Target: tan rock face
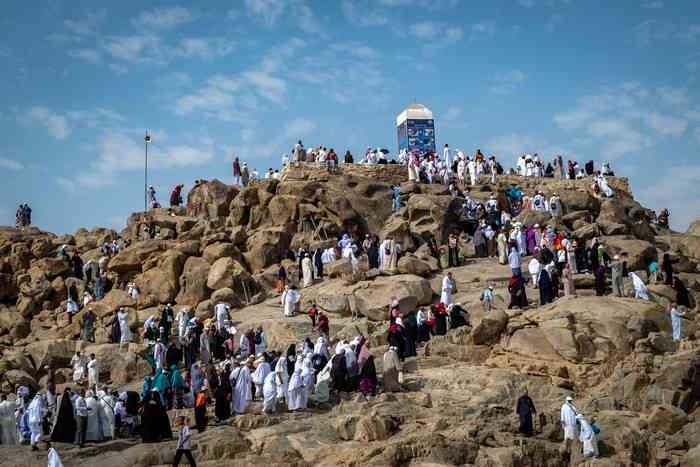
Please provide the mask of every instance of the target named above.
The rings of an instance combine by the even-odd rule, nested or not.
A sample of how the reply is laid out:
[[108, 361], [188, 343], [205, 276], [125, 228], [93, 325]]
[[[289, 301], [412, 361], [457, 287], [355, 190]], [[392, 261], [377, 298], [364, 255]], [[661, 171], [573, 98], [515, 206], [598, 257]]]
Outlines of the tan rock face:
[[169, 249], [173, 245], [161, 240], [145, 240], [133, 244], [128, 248], [121, 251], [117, 255], [110, 259], [108, 267], [110, 271], [120, 274], [136, 273], [142, 271], [142, 264], [146, 262], [150, 257], [161, 253]]
[[194, 217], [202, 217], [207, 218], [226, 217], [229, 212], [229, 206], [238, 192], [237, 188], [225, 184], [215, 179], [210, 181], [202, 181], [190, 190], [187, 199], [187, 215]]
[[190, 257], [186, 260], [180, 280], [180, 291], [176, 299], [177, 303], [192, 306], [196, 306], [196, 304], [208, 298], [212, 291], [207, 286], [207, 282], [211, 266], [208, 261], [203, 258], [195, 257]]

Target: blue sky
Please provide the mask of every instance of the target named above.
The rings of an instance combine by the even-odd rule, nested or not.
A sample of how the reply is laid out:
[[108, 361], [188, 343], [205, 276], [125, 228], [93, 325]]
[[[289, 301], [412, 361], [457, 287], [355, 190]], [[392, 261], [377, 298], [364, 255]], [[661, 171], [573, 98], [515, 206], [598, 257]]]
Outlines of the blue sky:
[[486, 2], [459, 0], [251, 0], [194, 2], [113, 2], [52, 0], [45, 2], [4, 1], [0, 27], [0, 92], [3, 98], [0, 108], [0, 224], [13, 224], [16, 204], [27, 201], [34, 209], [34, 224], [57, 233], [73, 232], [78, 227], [108, 226], [121, 229], [128, 214], [143, 207], [143, 132], [149, 128], [154, 140], [149, 149], [150, 177], [162, 201], [177, 182], [189, 188], [196, 178], [216, 178], [230, 182], [230, 162], [234, 154], [261, 170], [279, 165], [281, 156], [299, 137], [309, 146], [321, 144], [359, 154], [369, 145], [396, 148], [395, 116], [414, 98], [434, 110], [438, 143], [472, 152], [477, 148], [496, 155], [510, 167], [520, 152], [537, 152], [549, 158], [557, 151], [574, 160], [611, 160], [617, 173], [631, 177], [635, 196], [652, 208], [670, 207], [675, 228], [685, 229], [689, 221], [700, 215], [700, 88], [700, 1], [497, 0]]

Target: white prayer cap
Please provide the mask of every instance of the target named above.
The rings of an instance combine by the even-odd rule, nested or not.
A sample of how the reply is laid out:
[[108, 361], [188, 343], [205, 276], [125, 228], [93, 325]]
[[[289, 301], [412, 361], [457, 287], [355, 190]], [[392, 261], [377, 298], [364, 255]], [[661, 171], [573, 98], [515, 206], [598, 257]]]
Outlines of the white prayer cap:
[[613, 259], [615, 260], [619, 260], [620, 256], [618, 255], [614, 255]]
[[570, 396], [567, 396], [566, 399], [567, 402], [572, 402], [573, 400], [574, 399]]

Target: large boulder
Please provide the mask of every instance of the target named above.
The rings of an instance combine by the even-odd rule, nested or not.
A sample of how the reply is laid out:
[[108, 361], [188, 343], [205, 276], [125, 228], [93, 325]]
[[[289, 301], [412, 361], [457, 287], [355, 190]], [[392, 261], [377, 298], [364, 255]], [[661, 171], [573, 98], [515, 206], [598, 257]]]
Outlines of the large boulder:
[[250, 235], [246, 241], [247, 251], [243, 256], [251, 271], [255, 272], [260, 271], [273, 264], [277, 263], [290, 245], [291, 237], [285, 228], [270, 228], [257, 231]]
[[349, 303], [351, 307], [355, 307], [356, 311], [374, 321], [381, 321], [386, 319], [388, 311], [388, 306], [393, 296], [398, 299], [402, 314], [414, 310], [418, 306], [431, 304], [433, 293], [429, 281], [421, 277], [410, 275], [398, 275], [389, 277], [380, 277], [371, 282], [360, 282], [353, 293]]
[[430, 276], [433, 270], [433, 268], [429, 262], [414, 255], [409, 253], [401, 257], [398, 262], [397, 265], [398, 272], [402, 274], [408, 274], [426, 277]]
[[457, 221], [456, 213], [459, 212], [460, 202], [458, 199], [447, 196], [440, 196], [432, 195], [418, 194], [410, 197], [407, 204], [408, 210], [408, 217], [411, 233], [416, 236], [426, 239], [434, 236], [438, 244], [442, 244]]
[[200, 302], [207, 299], [211, 295], [211, 290], [207, 287], [207, 283], [211, 266], [206, 259], [199, 257], [189, 257], [186, 261], [181, 275], [179, 280], [180, 284], [180, 291], [176, 298], [177, 303], [191, 306], [195, 306]]
[[528, 311], [509, 320], [505, 345], [505, 349], [526, 358], [533, 358], [543, 361], [558, 361], [600, 363], [630, 353], [634, 348], [635, 341], [646, 337], [650, 331], [669, 331], [670, 327], [666, 311], [660, 305], [633, 299], [608, 297], [582, 297], [575, 299], [561, 299], [549, 305]]
[[43, 368], [46, 366], [53, 368], [67, 367], [76, 350], [76, 341], [63, 340], [41, 340], [30, 344], [25, 347], [25, 351], [30, 357], [33, 363], [35, 370], [40, 373], [44, 373]]
[[299, 196], [289, 195], [278, 195], [271, 199], [267, 207], [271, 223], [277, 225], [285, 225], [290, 222], [296, 222], [298, 219], [298, 207], [302, 200]]
[[126, 291], [119, 289], [113, 289], [104, 296], [102, 300], [94, 302], [89, 306], [99, 318], [104, 318], [112, 315], [117, 312], [119, 308], [125, 307], [135, 307], [136, 305], [135, 301], [128, 295]]
[[209, 218], [226, 217], [229, 213], [229, 207], [238, 192], [237, 188], [223, 183], [215, 179], [210, 181], [202, 180], [189, 191], [187, 201], [187, 213], [189, 216]]
[[685, 412], [679, 408], [671, 405], [657, 405], [652, 407], [647, 417], [648, 424], [656, 431], [661, 431], [669, 435], [672, 435], [679, 431], [685, 424], [688, 418]]
[[141, 296], [139, 298], [140, 306], [146, 307], [173, 302], [178, 294], [180, 289], [180, 278], [186, 259], [186, 255], [179, 251], [175, 250], [169, 250], [158, 259], [157, 267], [151, 268], [141, 275], [137, 277], [136, 282], [141, 292]]
[[472, 327], [471, 335], [473, 343], [477, 345], [488, 344], [492, 344], [498, 341], [502, 333], [506, 328], [508, 321], [508, 315], [502, 310], [494, 309], [486, 311], [476, 308], [471, 310], [470, 315], [470, 323]]
[[637, 270], [646, 270], [649, 264], [652, 260], [657, 259], [657, 252], [655, 246], [647, 241], [628, 236], [612, 236], [601, 238], [608, 254], [612, 256], [616, 254], [626, 254], [623, 258], [627, 263], [627, 268], [632, 271]]
[[540, 226], [547, 225], [551, 218], [551, 213], [544, 211], [537, 211], [528, 209], [524, 209], [514, 220], [516, 222], [521, 222], [525, 226], [533, 226], [538, 223]]
[[31, 263], [30, 273], [33, 277], [41, 275], [50, 280], [59, 276], [64, 276], [70, 273], [73, 270], [68, 261], [62, 258], [42, 258]]
[[243, 284], [244, 282], [249, 289], [249, 293], [251, 288], [257, 289], [251, 276], [240, 263], [232, 258], [226, 257], [217, 260], [210, 269], [206, 284], [209, 289], [215, 290], [224, 288], [228, 288], [242, 293], [244, 291]]
[[390, 237], [397, 241], [401, 246], [403, 250], [410, 251], [416, 248], [415, 242], [412, 235], [409, 221], [404, 218], [402, 213], [406, 211], [402, 209], [399, 213], [401, 214], [394, 214], [387, 220], [379, 234], [379, 238], [383, 239]]
[[153, 256], [169, 249], [173, 246], [170, 242], [159, 240], [145, 240], [133, 244], [122, 250], [116, 255], [109, 260], [108, 269], [118, 274], [124, 274], [140, 272], [144, 263]]
[[218, 242], [209, 245], [204, 249], [201, 256], [211, 264], [215, 263], [218, 259], [226, 257], [239, 257], [239, 253], [235, 246], [231, 243], [225, 242]]

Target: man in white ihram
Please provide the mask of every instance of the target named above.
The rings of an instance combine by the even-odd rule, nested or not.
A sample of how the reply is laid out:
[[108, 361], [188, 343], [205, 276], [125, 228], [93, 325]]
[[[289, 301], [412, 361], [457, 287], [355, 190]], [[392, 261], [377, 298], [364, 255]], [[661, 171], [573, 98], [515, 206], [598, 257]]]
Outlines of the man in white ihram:
[[577, 438], [577, 424], [576, 419], [578, 412], [573, 402], [573, 398], [567, 395], [565, 403], [561, 406], [560, 419], [564, 432], [564, 441], [567, 445], [567, 449], [571, 442]]

